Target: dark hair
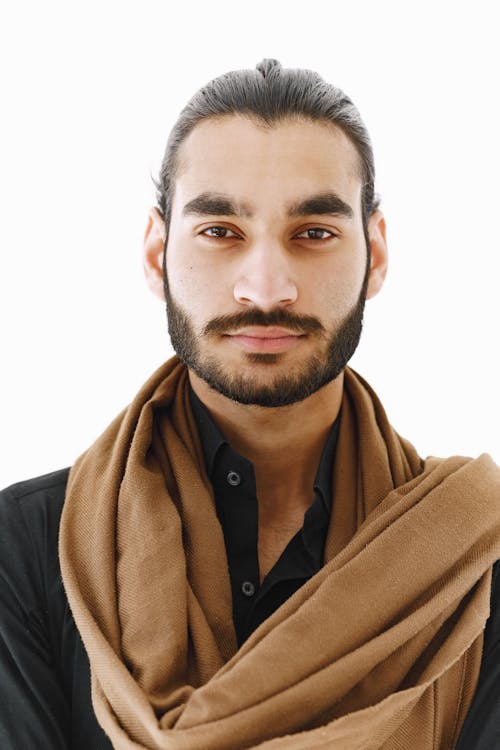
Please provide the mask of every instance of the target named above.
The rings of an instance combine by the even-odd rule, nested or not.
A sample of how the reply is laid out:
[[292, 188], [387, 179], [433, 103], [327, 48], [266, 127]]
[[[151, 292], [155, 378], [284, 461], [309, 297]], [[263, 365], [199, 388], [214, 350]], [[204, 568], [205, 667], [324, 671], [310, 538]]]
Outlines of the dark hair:
[[197, 91], [181, 112], [170, 134], [161, 166], [159, 178], [156, 182], [158, 204], [165, 221], [168, 235], [174, 181], [178, 165], [177, 158], [180, 145], [198, 123], [207, 118], [235, 114], [244, 114], [269, 127], [278, 122], [302, 117], [311, 120], [333, 123], [342, 130], [356, 148], [360, 161], [362, 185], [362, 216], [366, 237], [368, 217], [376, 210], [379, 201], [374, 191], [375, 174], [373, 153], [369, 135], [357, 109], [352, 102], [341, 90], [326, 82], [316, 72], [304, 69], [284, 69], [276, 59], [264, 59], [252, 70], [231, 71], [216, 78]]

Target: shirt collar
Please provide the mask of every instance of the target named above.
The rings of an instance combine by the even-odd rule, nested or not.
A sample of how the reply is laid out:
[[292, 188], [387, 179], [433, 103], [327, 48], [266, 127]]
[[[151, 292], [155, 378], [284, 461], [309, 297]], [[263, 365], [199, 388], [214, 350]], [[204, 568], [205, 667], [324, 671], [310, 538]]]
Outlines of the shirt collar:
[[216, 456], [221, 446], [229, 443], [211, 417], [207, 409], [189, 384], [189, 395], [194, 417], [197, 424], [204, 455], [205, 467], [208, 475], [211, 479], [214, 472]]
[[314, 490], [318, 492], [321, 497], [326, 510], [330, 515], [332, 506], [332, 477], [334, 460], [338, 436], [340, 417], [340, 411], [331, 428], [323, 449], [314, 483]]
[[[228, 441], [213, 420], [205, 406], [189, 384], [189, 395], [194, 417], [197, 424], [204, 455], [205, 465], [208, 476], [212, 480], [216, 467], [217, 454], [223, 445], [229, 445]], [[319, 495], [327, 512], [331, 514], [332, 500], [332, 475], [334, 459], [338, 435], [340, 412], [332, 426], [324, 445], [314, 483], [314, 489]]]

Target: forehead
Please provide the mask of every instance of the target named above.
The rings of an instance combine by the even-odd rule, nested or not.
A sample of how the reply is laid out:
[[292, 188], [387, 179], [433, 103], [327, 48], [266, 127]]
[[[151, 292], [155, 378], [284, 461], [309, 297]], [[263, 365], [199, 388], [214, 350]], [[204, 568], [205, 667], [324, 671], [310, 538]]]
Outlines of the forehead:
[[359, 157], [354, 146], [341, 130], [332, 124], [301, 119], [274, 124], [270, 128], [239, 114], [207, 119], [198, 124], [180, 146], [173, 204], [174, 212], [200, 192], [215, 192], [228, 194], [257, 207], [272, 204], [276, 208], [287, 205], [298, 197], [308, 194], [333, 191], [355, 208], [360, 206], [361, 182]]

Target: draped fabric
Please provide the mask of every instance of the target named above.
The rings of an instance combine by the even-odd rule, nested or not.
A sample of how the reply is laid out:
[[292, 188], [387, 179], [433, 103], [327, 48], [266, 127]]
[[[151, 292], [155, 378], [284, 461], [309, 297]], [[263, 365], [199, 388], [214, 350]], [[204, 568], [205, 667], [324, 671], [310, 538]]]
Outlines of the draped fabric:
[[132, 402], [76, 462], [70, 473], [61, 523], [59, 551], [64, 585], [74, 619], [89, 657], [93, 706], [98, 720], [117, 750], [144, 748], [152, 750], [327, 750], [432, 750], [453, 748], [473, 697], [479, 674], [485, 623], [488, 619], [492, 565], [500, 556], [500, 470], [486, 453], [475, 459], [461, 457], [421, 459], [412, 445], [394, 431], [376, 394], [361, 376], [346, 367], [337, 449], [332, 479], [334, 504], [326, 543], [324, 566], [250, 635], [238, 650], [232, 617], [231, 588], [223, 537], [188, 396], [188, 372], [175, 356], [151, 377]]

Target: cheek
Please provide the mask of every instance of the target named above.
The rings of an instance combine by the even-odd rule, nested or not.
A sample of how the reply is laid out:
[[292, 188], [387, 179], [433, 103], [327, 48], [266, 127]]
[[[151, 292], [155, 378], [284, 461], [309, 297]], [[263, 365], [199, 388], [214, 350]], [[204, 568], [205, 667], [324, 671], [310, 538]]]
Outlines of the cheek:
[[180, 302], [195, 295], [196, 287], [196, 279], [194, 265], [190, 260], [188, 253], [183, 253], [181, 248], [176, 244], [172, 243], [174, 247], [167, 247], [166, 262], [166, 269], [169, 286], [171, 294]]
[[324, 268], [321, 273], [316, 273], [307, 288], [302, 287], [303, 291], [301, 308], [316, 310], [318, 315], [327, 322], [336, 323], [346, 315], [357, 302], [362, 283], [365, 268], [350, 265], [337, 263], [329, 268]]
[[219, 273], [216, 279], [211, 277], [209, 269], [203, 268], [192, 259], [184, 259], [178, 255], [169, 256], [167, 251], [167, 261], [166, 266], [170, 292], [176, 302], [196, 321], [205, 322], [216, 314], [220, 314], [220, 303], [222, 298], [218, 291], [221, 284], [221, 277]]

